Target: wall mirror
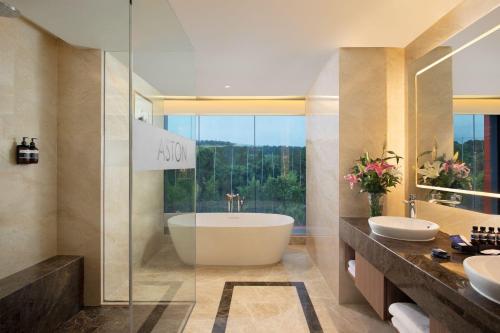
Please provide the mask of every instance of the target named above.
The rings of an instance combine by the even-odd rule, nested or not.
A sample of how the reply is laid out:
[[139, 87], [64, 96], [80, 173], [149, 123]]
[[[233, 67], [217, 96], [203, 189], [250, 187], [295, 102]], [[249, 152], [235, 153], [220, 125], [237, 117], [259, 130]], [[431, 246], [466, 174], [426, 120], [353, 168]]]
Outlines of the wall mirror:
[[417, 165], [415, 169], [417, 182], [417, 187], [428, 190], [429, 201], [452, 206], [460, 206], [490, 213], [498, 213], [500, 197], [500, 11], [499, 7], [425, 55], [422, 60], [425, 65], [415, 75], [417, 152]]

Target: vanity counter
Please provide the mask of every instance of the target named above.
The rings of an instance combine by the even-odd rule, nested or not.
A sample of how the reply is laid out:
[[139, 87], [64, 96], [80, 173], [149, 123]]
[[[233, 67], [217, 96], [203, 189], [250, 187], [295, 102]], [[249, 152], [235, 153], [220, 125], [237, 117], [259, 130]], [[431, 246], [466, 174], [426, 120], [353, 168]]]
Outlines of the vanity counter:
[[[371, 231], [367, 218], [340, 218], [340, 238], [379, 270], [383, 275], [421, 307], [425, 312], [446, 326], [450, 332], [500, 332], [500, 305], [490, 301], [473, 290], [464, 271], [463, 262], [467, 255], [457, 253], [450, 246], [449, 235], [439, 232], [434, 241], [422, 242], [415, 242], [401, 241], [374, 235]], [[430, 256], [432, 248], [441, 248], [451, 254], [451, 260], [436, 259]]]

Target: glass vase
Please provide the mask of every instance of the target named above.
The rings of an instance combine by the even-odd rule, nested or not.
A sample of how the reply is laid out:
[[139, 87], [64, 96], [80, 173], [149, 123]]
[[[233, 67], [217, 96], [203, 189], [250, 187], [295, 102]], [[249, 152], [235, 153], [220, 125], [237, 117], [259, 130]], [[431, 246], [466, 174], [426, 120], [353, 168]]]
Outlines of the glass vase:
[[383, 211], [384, 197], [384, 193], [368, 193], [368, 200], [370, 208], [370, 216], [373, 217], [378, 216], [382, 216]]

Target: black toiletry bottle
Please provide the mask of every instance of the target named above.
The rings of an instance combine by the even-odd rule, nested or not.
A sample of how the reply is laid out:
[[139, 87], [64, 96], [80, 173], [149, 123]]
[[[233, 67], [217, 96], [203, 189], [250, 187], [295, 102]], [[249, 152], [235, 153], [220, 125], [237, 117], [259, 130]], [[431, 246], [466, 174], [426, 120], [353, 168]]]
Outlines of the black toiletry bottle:
[[23, 137], [22, 143], [16, 146], [16, 160], [17, 164], [30, 164], [29, 160], [30, 152], [29, 147], [26, 141], [27, 137]]
[[473, 226], [472, 229], [470, 237], [470, 240], [472, 245], [476, 245], [479, 244], [479, 230], [478, 226]]
[[29, 156], [29, 163], [33, 163], [34, 164], [38, 163], [39, 159], [39, 149], [36, 147], [35, 140], [37, 140], [37, 138], [31, 138], [31, 142], [29, 146], [30, 153]]
[[482, 226], [480, 227], [479, 238], [479, 243], [482, 244], [486, 244], [487, 242], [487, 236], [486, 227]]
[[487, 237], [487, 241], [488, 245], [492, 245], [494, 246], [496, 242], [496, 236], [494, 227], [489, 227], [488, 230]]

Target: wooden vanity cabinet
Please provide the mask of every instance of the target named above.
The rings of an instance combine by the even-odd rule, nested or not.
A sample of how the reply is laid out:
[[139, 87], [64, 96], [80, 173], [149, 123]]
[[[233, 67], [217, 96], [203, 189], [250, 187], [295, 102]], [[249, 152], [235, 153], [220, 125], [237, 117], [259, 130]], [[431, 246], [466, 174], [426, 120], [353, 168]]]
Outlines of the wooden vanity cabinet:
[[358, 253], [355, 253], [356, 267], [355, 285], [371, 306], [382, 320], [387, 320], [391, 317], [387, 310], [390, 304], [397, 302], [407, 302], [411, 301], [405, 294], [400, 291], [397, 287], [384, 277], [384, 274], [377, 269]]

